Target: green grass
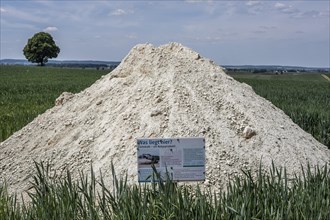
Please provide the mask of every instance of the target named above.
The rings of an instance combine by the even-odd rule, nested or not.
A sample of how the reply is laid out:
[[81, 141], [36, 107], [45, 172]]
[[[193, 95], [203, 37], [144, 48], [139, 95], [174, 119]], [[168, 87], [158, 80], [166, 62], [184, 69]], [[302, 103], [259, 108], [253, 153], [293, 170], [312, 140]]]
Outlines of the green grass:
[[[0, 219], [226, 219], [330, 219], [330, 169], [326, 167], [309, 168], [302, 170], [303, 175], [292, 179], [288, 178], [284, 169], [278, 169], [274, 167], [266, 174], [259, 172], [256, 178], [252, 178], [253, 174], [246, 170], [242, 178], [237, 178], [230, 182], [226, 193], [216, 193], [186, 186], [179, 186], [169, 180], [146, 184], [127, 186], [125, 178], [118, 178], [113, 168], [113, 191], [104, 184], [103, 178], [96, 179], [93, 170], [89, 174], [80, 173], [80, 180], [74, 181], [69, 170], [62, 178], [50, 175], [51, 166], [41, 163], [36, 163], [36, 171], [31, 181], [32, 187], [28, 192], [29, 202], [21, 203], [21, 195], [9, 195], [5, 183], [0, 181]], [[54, 101], [63, 91], [78, 92], [90, 85], [107, 71], [40, 67], [8, 66], [0, 66], [0, 141], [5, 140], [12, 132], [21, 128], [35, 117], [54, 105]], [[330, 83], [319, 75], [271, 75], [243, 75], [233, 75], [238, 80], [250, 84], [258, 94], [265, 97], [281, 108], [289, 115], [303, 128], [310, 131], [318, 139], [329, 146]]]
[[13, 195], [8, 195], [5, 185], [0, 183], [0, 219], [71, 219], [116, 219], [120, 220], [133, 219], [178, 219], [182, 220], [199, 219], [270, 219], [330, 219], [330, 170], [328, 166], [302, 169], [303, 175], [289, 180], [284, 169], [278, 169], [273, 166], [267, 175], [261, 172], [261, 165], [256, 177], [252, 179], [252, 173], [248, 171], [244, 172], [244, 176], [231, 181], [225, 193], [214, 193], [209, 190], [204, 192], [197, 187], [189, 188], [185, 185], [177, 185], [167, 178], [157, 182], [128, 186], [126, 178], [118, 178], [112, 168], [113, 180], [112, 191], [104, 183], [103, 177], [96, 179], [93, 170], [87, 175], [81, 172], [79, 180], [74, 181], [69, 170], [63, 178], [50, 176], [51, 167], [42, 163], [36, 163], [36, 173], [32, 179], [32, 187], [28, 192], [30, 203], [18, 202], [20, 197]]
[[[35, 118], [35, 117], [54, 105], [54, 101], [62, 92], [66, 91], [76, 93], [84, 89], [108, 72], [108, 70], [99, 71], [91, 69], [77, 69], [44, 67], [26, 66], [8, 66], [0, 65], [0, 142], [9, 137], [12, 133], [20, 129]], [[316, 139], [330, 148], [330, 83], [319, 74], [302, 74], [296, 75], [292, 74], [282, 75], [266, 75], [242, 73], [232, 75], [236, 80], [247, 83], [252, 86], [256, 93], [264, 97], [269, 100], [291, 117], [293, 121], [306, 131], [312, 134]]]
[[6, 139], [14, 132], [20, 129], [35, 118], [35, 117], [51, 107], [54, 106], [55, 99], [64, 91], [75, 93], [79, 92], [92, 84], [103, 75], [109, 71], [107, 70], [98, 71], [91, 69], [80, 69], [58, 68], [47, 67], [27, 66], [10, 66], [0, 65], [0, 142]]
[[328, 81], [319, 74], [280, 75], [267, 75], [245, 74], [233, 74], [232, 76], [237, 80], [251, 85], [256, 93], [272, 102], [275, 105], [284, 111], [297, 124], [303, 129], [314, 136], [317, 140], [326, 145], [330, 148], [330, 82]]

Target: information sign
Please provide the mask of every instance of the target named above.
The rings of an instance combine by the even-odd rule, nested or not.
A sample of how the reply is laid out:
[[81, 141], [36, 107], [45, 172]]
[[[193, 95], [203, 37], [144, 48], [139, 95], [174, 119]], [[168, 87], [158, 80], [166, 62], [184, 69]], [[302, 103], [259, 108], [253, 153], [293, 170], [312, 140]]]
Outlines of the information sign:
[[137, 139], [137, 144], [138, 178], [139, 182], [149, 182], [155, 180], [155, 174], [153, 178], [154, 171], [151, 166], [154, 165], [158, 173], [164, 178], [167, 170], [170, 178], [174, 181], [205, 181], [205, 139], [198, 137], [195, 138], [155, 138], [151, 139], [141, 138]]

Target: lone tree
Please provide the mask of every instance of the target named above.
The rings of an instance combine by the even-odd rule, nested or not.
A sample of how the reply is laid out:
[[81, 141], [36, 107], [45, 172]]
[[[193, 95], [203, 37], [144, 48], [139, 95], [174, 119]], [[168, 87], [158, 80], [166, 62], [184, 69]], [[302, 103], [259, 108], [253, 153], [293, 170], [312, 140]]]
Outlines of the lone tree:
[[48, 62], [48, 59], [55, 58], [57, 57], [60, 51], [60, 49], [55, 43], [52, 37], [49, 33], [44, 32], [40, 32], [35, 34], [32, 38], [28, 39], [28, 41], [23, 50], [25, 56], [28, 60], [29, 61], [34, 63], [38, 63], [38, 65], [43, 66]]

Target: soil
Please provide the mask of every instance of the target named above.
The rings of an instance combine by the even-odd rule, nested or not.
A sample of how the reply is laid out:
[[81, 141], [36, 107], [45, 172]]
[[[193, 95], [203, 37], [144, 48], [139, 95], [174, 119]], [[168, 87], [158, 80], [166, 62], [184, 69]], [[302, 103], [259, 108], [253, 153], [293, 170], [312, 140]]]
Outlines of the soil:
[[260, 162], [266, 170], [273, 162], [277, 166], [286, 167], [287, 173], [291, 175], [299, 171], [302, 165], [323, 165], [330, 162], [330, 151], [298, 126], [281, 110], [265, 99], [257, 95], [250, 86], [236, 81], [225, 73], [222, 67], [188, 48], [176, 43], [170, 43], [159, 47], [148, 44], [136, 45], [114, 71], [104, 76], [88, 88], [77, 94], [64, 93], [57, 101], [55, 106], [37, 117], [29, 124], [0, 144], [0, 178], [6, 180], [10, 191], [19, 193], [28, 189], [32, 176], [35, 172], [34, 161], [46, 161], [53, 165], [53, 172], [59, 174], [67, 168], [72, 171], [74, 177], [78, 177], [78, 171], [89, 171], [91, 163], [97, 175], [102, 171], [106, 182], [111, 188], [111, 161], [118, 175], [128, 175], [128, 183], [137, 183], [137, 169], [136, 138], [163, 137], [206, 137], [206, 181], [200, 185], [216, 190], [224, 189], [231, 178], [242, 175], [241, 170], [257, 170]]

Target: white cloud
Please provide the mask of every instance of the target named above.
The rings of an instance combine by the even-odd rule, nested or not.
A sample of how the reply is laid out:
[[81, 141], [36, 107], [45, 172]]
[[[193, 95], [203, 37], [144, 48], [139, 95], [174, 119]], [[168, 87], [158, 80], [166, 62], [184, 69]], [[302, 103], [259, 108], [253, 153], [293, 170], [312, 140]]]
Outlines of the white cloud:
[[299, 10], [295, 8], [291, 5], [287, 5], [282, 3], [278, 3], [278, 2], [274, 5], [275, 9], [276, 9], [283, 13], [288, 14], [290, 14], [294, 16], [298, 16], [301, 13], [300, 10]]
[[249, 1], [244, 4], [247, 6], [247, 10], [249, 14], [256, 15], [260, 14], [260, 13], [264, 12], [263, 3], [260, 1]]
[[329, 11], [322, 11], [310, 10], [299, 14], [297, 17], [301, 17], [314, 18], [320, 18], [325, 17], [329, 18]]
[[211, 4], [215, 1], [213, 0], [184, 0], [184, 2], [189, 3], [193, 3], [191, 4], [198, 3], [206, 3], [204, 2]]
[[109, 14], [115, 16], [119, 16], [128, 14], [128, 12], [122, 9], [117, 9], [113, 11]]
[[[235, 0], [227, 1], [215, 0], [211, 1], [203, 0], [163, 1], [79, 1], [79, 8], [76, 1], [62, 1], [58, 5], [55, 0], [39, 1], [22, 1], [18, 5], [16, 1], [7, 0], [5, 4], [1, 4], [1, 54], [7, 57], [22, 56], [21, 48], [23, 43], [14, 52], [8, 48], [15, 43], [6, 44], [2, 43], [8, 41], [13, 42], [16, 38], [24, 42], [28, 36], [43, 29], [47, 31], [58, 31], [53, 33], [63, 32], [58, 39], [63, 48], [63, 57], [69, 58], [117, 59], [122, 58], [134, 43], [142, 41], [156, 44], [165, 43], [169, 41], [178, 41], [191, 47], [201, 48], [205, 51], [209, 50], [215, 57], [226, 57], [217, 51], [236, 46], [231, 54], [233, 61], [228, 58], [227, 62], [246, 62], [244, 50], [262, 45], [266, 45], [269, 49], [273, 47], [277, 50], [277, 43], [295, 39], [294, 43], [310, 42], [325, 42], [325, 46], [320, 49], [322, 54], [327, 56], [320, 56], [315, 58], [316, 61], [323, 59], [327, 65], [329, 58], [328, 52], [329, 36], [329, 10], [328, 3], [324, 1], [293, 1], [277, 0], [273, 1], [251, 0], [239, 1]], [[116, 51], [115, 58], [109, 57], [108, 48]], [[263, 55], [258, 58], [256, 54], [257, 62], [263, 63]], [[86, 49], [76, 50], [83, 44], [87, 44]], [[310, 61], [302, 57], [307, 64], [314, 65]], [[274, 56], [274, 62], [278, 62], [278, 58]], [[62, 36], [71, 36], [68, 39]], [[74, 40], [78, 38], [84, 38], [81, 40]], [[159, 26], [165, 27], [159, 30]], [[303, 29], [304, 33], [298, 31]]]
[[10, 7], [10, 6], [5, 8], [1, 7], [1, 13], [6, 13], [8, 19], [9, 19], [14, 23], [27, 23], [31, 22], [36, 23], [41, 23], [45, 22], [45, 17], [40, 15], [36, 13], [37, 14], [30, 13], [27, 11], [26, 10], [15, 7]]
[[277, 2], [274, 6], [275, 8], [281, 10], [286, 8], [288, 7], [284, 4], [283, 3], [279, 3]]
[[261, 2], [259, 1], [249, 1], [245, 4], [248, 6], [255, 6], [261, 4]]
[[283, 13], [290, 14], [298, 14], [301, 12], [299, 10], [291, 7], [289, 7], [287, 8], [282, 10]]
[[49, 27], [48, 27], [42, 30], [45, 32], [53, 32], [58, 31], [58, 28], [56, 27], [51, 26]]

